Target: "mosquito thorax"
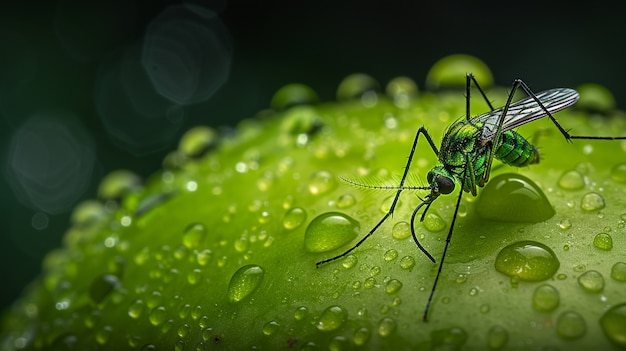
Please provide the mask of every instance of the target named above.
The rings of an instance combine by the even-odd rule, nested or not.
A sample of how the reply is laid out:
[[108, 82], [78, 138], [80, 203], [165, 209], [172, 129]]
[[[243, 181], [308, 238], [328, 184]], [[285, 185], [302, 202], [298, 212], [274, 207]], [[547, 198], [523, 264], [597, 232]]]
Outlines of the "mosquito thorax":
[[454, 177], [441, 165], [439, 165], [430, 170], [427, 175], [427, 180], [431, 188], [432, 193], [437, 194], [449, 194], [454, 190], [455, 186]]

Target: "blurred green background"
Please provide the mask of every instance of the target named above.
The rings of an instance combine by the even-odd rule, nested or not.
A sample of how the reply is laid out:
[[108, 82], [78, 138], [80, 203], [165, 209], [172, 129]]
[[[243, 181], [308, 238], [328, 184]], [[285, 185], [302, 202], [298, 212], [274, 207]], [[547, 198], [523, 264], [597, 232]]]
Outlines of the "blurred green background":
[[2, 166], [0, 213], [4, 226], [0, 248], [3, 287], [0, 291], [0, 307], [5, 309], [37, 274], [45, 253], [61, 244], [61, 238], [70, 221], [71, 208], [80, 201], [96, 197], [98, 181], [110, 171], [126, 167], [144, 178], [160, 167], [164, 155], [175, 147], [184, 130], [196, 125], [208, 125], [226, 132], [240, 120], [268, 107], [273, 93], [286, 83], [303, 82], [313, 88], [323, 101], [333, 100], [338, 82], [349, 73], [366, 72], [383, 83], [398, 75], [410, 76], [422, 87], [427, 71], [437, 60], [449, 54], [462, 53], [478, 56], [492, 69], [498, 85], [509, 85], [514, 78], [522, 78], [537, 91], [558, 86], [574, 87], [585, 82], [601, 83], [612, 91], [620, 108], [626, 108], [625, 70], [626, 54], [626, 3], [594, 1], [582, 8], [569, 2], [413, 1], [251, 1], [225, 0], [203, 1], [64, 0], [32, 1], [3, 1], [0, 5], [0, 162]]

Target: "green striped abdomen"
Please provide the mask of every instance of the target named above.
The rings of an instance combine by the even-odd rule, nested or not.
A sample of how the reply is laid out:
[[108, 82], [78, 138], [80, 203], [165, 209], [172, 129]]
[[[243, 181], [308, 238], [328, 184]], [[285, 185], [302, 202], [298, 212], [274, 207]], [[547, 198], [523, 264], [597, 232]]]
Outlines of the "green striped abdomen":
[[508, 165], [522, 167], [539, 162], [539, 154], [536, 148], [517, 132], [513, 131], [509, 131], [502, 133], [500, 141], [495, 153], [495, 158]]

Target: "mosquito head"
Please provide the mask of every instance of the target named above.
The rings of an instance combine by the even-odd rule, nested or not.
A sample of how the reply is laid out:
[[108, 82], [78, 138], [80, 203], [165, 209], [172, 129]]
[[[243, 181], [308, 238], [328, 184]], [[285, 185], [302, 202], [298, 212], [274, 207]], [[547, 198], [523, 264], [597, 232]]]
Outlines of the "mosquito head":
[[436, 166], [430, 171], [427, 176], [427, 180], [429, 184], [431, 189], [431, 193], [436, 196], [440, 194], [449, 194], [454, 190], [455, 186], [454, 177], [442, 166]]

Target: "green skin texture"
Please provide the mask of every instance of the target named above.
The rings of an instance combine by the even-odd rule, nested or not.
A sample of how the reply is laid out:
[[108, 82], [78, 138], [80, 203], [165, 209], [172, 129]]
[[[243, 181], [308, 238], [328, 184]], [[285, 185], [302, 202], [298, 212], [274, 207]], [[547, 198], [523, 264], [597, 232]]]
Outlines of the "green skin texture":
[[[484, 349], [499, 336], [493, 330], [506, 329], [505, 349], [535, 350], [543, 348], [608, 350], [617, 348], [604, 335], [598, 322], [606, 308], [626, 302], [626, 283], [610, 278], [612, 264], [626, 260], [624, 226], [626, 184], [611, 180], [611, 168], [626, 160], [626, 143], [578, 140], [568, 144], [546, 118], [517, 129], [542, 152], [541, 163], [524, 168], [494, 167], [491, 178], [502, 173], [519, 172], [540, 185], [557, 214], [540, 223], [494, 222], [480, 218], [475, 211], [476, 199], [466, 192], [427, 322], [421, 319], [437, 268], [418, 249], [410, 238], [396, 239], [391, 235], [394, 224], [408, 220], [419, 200], [414, 192], [404, 192], [393, 216], [347, 258], [316, 267], [316, 262], [347, 250], [381, 218], [393, 192], [357, 189], [336, 179], [341, 175], [374, 185], [395, 185], [401, 174], [416, 130], [424, 124], [437, 144], [448, 125], [466, 112], [463, 92], [423, 93], [403, 109], [381, 94], [375, 106], [365, 107], [358, 101], [327, 103], [309, 107], [295, 107], [273, 115], [240, 123], [236, 138], [225, 139], [202, 158], [187, 161], [166, 184], [161, 171], [147, 181], [144, 187], [127, 195], [118, 209], [86, 225], [76, 226], [68, 231], [64, 247], [46, 257], [42, 275], [4, 317], [2, 349], [9, 349], [24, 336], [29, 349], [117, 349], [225, 349], [300, 349], [315, 345], [320, 349], [425, 349], [443, 346], [453, 349]], [[535, 240], [553, 249], [561, 264], [554, 277], [544, 281], [517, 281], [495, 270], [494, 261], [501, 248], [522, 240]], [[308, 224], [320, 214], [339, 211], [361, 223], [355, 239], [330, 252], [306, 252], [304, 240]], [[562, 125], [578, 134], [623, 135], [626, 118], [621, 114], [605, 120], [569, 109], [555, 115]], [[441, 254], [458, 193], [458, 185], [452, 194], [439, 196], [428, 212], [442, 217], [445, 229], [431, 233], [419, 222], [415, 227], [422, 244], [438, 259]], [[259, 265], [264, 271], [255, 290], [236, 303], [228, 292], [232, 275], [246, 265]], [[425, 176], [438, 161], [425, 141], [419, 143], [407, 185], [425, 185]], [[566, 311], [578, 312], [587, 325], [583, 336], [572, 341], [557, 334], [557, 319]], [[560, 305], [548, 313], [533, 309], [534, 289], [547, 282], [560, 293]], [[587, 270], [598, 270], [605, 279], [602, 293], [589, 293], [578, 284], [578, 277]], [[586, 179], [583, 189], [568, 190], [558, 187], [559, 176], [570, 169], [579, 169]], [[140, 216], [134, 215], [138, 202], [147, 195], [176, 192]], [[584, 211], [580, 206], [582, 197], [591, 191], [601, 194], [607, 204], [602, 210]], [[307, 218], [296, 228], [286, 229], [282, 221], [289, 208], [301, 207]], [[605, 252], [593, 246], [593, 237], [603, 231], [613, 237], [613, 249]], [[304, 143], [298, 143], [298, 135], [314, 119], [323, 126]], [[203, 223], [207, 232], [193, 240], [184, 240], [187, 227]], [[488, 96], [497, 104], [507, 100], [504, 89], [491, 89]], [[321, 315], [332, 306], [341, 306], [333, 325]], [[471, 113], [487, 112], [486, 104], [476, 101]], [[404, 256], [411, 256], [416, 264], [407, 270], [401, 263]], [[210, 260], [198, 260], [197, 251], [211, 250]], [[397, 127], [386, 127], [384, 117], [394, 115]], [[352, 205], [339, 204], [345, 194], [355, 197]], [[318, 171], [328, 171], [332, 177], [320, 181]], [[563, 219], [572, 222], [569, 230], [558, 227]], [[188, 181], [197, 181], [197, 191], [187, 190]], [[104, 273], [110, 283], [97, 285]], [[65, 301], [65, 307], [57, 310], [54, 305]], [[395, 249], [397, 257], [384, 254]], [[120, 225], [125, 217], [133, 222]], [[307, 312], [295, 313], [302, 306]]]

